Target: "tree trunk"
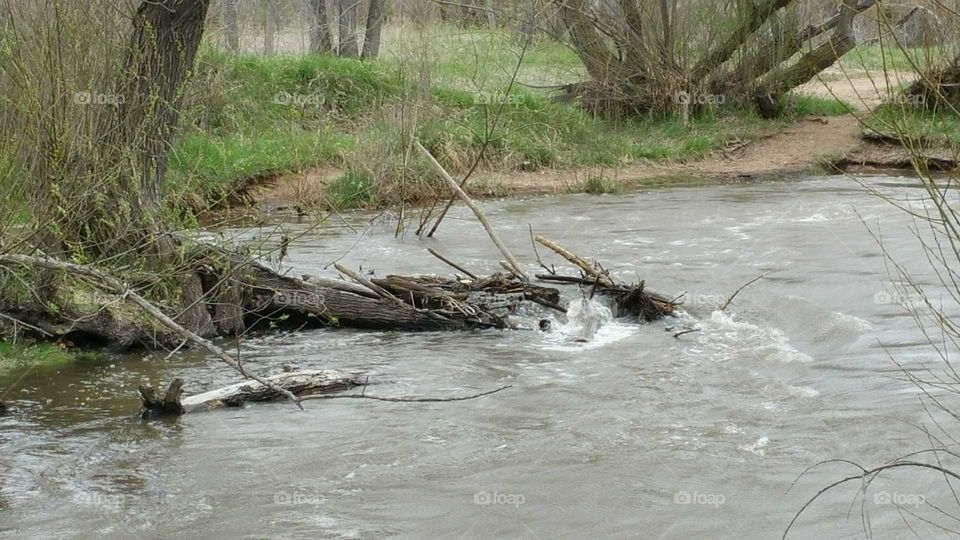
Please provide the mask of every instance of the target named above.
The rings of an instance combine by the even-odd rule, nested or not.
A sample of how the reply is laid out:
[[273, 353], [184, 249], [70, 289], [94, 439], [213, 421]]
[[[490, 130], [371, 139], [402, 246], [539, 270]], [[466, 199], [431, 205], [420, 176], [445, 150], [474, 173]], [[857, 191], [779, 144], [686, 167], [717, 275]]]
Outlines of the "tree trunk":
[[[169, 147], [179, 120], [179, 105], [185, 81], [192, 68], [202, 35], [210, 0], [164, 0], [141, 2], [133, 21], [134, 26], [118, 84], [116, 113], [110, 116], [103, 127], [97, 166], [103, 174], [115, 175], [115, 192], [106, 196], [129, 201], [130, 215], [93, 215], [89, 218], [98, 231], [90, 248], [94, 256], [115, 256], [119, 253], [140, 253], [147, 256], [147, 265], [157, 268], [173, 262], [176, 242], [166, 233], [160, 215]], [[183, 289], [181, 317], [187, 327], [200, 333], [209, 333], [211, 329], [209, 313], [189, 293], [196, 289], [195, 275], [189, 274], [180, 285]], [[94, 196], [90, 204], [97, 204]]]
[[672, 63], [673, 55], [673, 32], [671, 12], [669, 0], [660, 0], [659, 8], [662, 28], [661, 57], [664, 65], [668, 65]]
[[384, 13], [384, 0], [370, 0], [370, 2], [366, 24], [365, 35], [362, 58], [376, 58], [379, 53]]
[[486, 13], [488, 25], [491, 28], [496, 28], [497, 22], [496, 17], [496, 13], [493, 0], [485, 0], [484, 6]]
[[223, 22], [225, 46], [228, 51], [235, 53], [239, 52], [240, 47], [239, 42], [238, 9], [238, 4], [239, 0], [223, 0]]
[[750, 3], [746, 13], [742, 14], [740, 23], [731, 35], [719, 45], [708, 52], [692, 71], [690, 78], [694, 83], [698, 83], [706, 76], [732, 57], [735, 52], [747, 41], [748, 37], [752, 34], [777, 11], [791, 4], [795, 0], [762, 0], [757, 4]]
[[328, 53], [333, 51], [333, 45], [327, 13], [326, 4], [326, 0], [309, 0], [309, 5], [312, 17], [311, 23], [310, 42], [311, 52], [316, 53]]
[[276, 24], [276, 6], [273, 0], [262, 0], [263, 20], [263, 54], [266, 56], [271, 56], [275, 54]]
[[[772, 114], [784, 93], [811, 79], [856, 45], [852, 29], [854, 17], [876, 4], [876, 0], [834, 0], [838, 6], [835, 14], [817, 26], [800, 29], [795, 19], [804, 16], [804, 3], [793, 0], [737, 0], [717, 8], [717, 14], [731, 17], [730, 21], [695, 20], [697, 2], [621, 0], [554, 0], [574, 49], [582, 61], [591, 80], [565, 87], [564, 99], [574, 99], [592, 112], [605, 114], [664, 113], [675, 111], [679, 104], [722, 103], [757, 106], [764, 115]], [[727, 29], [718, 40], [709, 39], [700, 57], [679, 64], [674, 48], [702, 38], [695, 34], [708, 31], [711, 23]], [[800, 62], [789, 62], [798, 52]], [[833, 30], [827, 40], [819, 37]]]
[[338, 50], [339, 56], [349, 58], [357, 58], [359, 54], [357, 34], [357, 27], [359, 0], [339, 0], [339, 41]]
[[583, 62], [587, 71], [594, 80], [602, 84], [609, 82], [611, 71], [618, 67], [619, 61], [613, 57], [604, 40], [590, 18], [584, 0], [561, 0], [560, 5], [561, 16], [568, 31], [575, 50]]
[[834, 34], [822, 44], [804, 54], [792, 65], [783, 66], [766, 74], [761, 81], [755, 94], [758, 109], [761, 115], [767, 117], [776, 116], [779, 112], [779, 100], [786, 92], [803, 84], [834, 64], [837, 60], [856, 46], [853, 24], [855, 18], [864, 8], [865, 4], [872, 5], [872, 1], [858, 3], [857, 0], [844, 0], [835, 22], [830, 25], [834, 27]]
[[202, 36], [209, 0], [155, 0], [142, 2], [135, 16], [133, 32], [125, 59], [119, 87], [120, 102], [104, 130], [106, 149], [118, 152], [113, 158], [121, 165], [131, 156], [136, 156], [138, 171], [131, 171], [130, 179], [140, 178], [139, 203], [142, 214], [151, 214], [159, 209], [167, 165], [167, 155], [172, 135], [178, 124], [180, 95], [187, 75], [191, 70]]

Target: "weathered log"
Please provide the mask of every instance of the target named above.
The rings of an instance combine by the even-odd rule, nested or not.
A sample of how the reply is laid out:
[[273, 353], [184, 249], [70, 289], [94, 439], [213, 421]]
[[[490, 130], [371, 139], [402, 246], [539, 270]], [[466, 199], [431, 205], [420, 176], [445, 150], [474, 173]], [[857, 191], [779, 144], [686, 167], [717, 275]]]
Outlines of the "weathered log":
[[[93, 267], [45, 258], [41, 258], [22, 255], [7, 254], [0, 256], [0, 264], [33, 266], [39, 268], [65, 271], [97, 280], [100, 284], [113, 292], [129, 299], [144, 312], [171, 331], [184, 339], [202, 347], [236, 370], [245, 377], [256, 380], [267, 386], [272, 386], [269, 382], [265, 381], [256, 375], [248, 373], [238, 362], [208, 340], [181, 326], [153, 304], [132, 290], [125, 284], [113, 276]], [[299, 406], [293, 394], [277, 389], [285, 394]]]
[[328, 370], [306, 370], [286, 373], [265, 378], [270, 386], [255, 382], [246, 381], [182, 398], [183, 381], [177, 378], [173, 380], [162, 398], [150, 386], [140, 386], [139, 391], [142, 404], [142, 415], [179, 415], [189, 412], [207, 410], [220, 407], [237, 407], [249, 402], [262, 402], [286, 399], [281, 390], [300, 397], [348, 389], [363, 384], [357, 376]]

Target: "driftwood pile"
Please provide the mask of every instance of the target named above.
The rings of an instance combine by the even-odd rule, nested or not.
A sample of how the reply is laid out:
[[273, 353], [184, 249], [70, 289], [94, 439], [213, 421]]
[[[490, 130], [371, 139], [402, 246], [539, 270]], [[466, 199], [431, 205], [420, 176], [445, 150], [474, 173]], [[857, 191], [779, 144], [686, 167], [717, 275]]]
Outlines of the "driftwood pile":
[[[194, 329], [183, 323], [182, 315], [172, 314], [146, 299], [133, 287], [97, 267], [26, 255], [0, 255], [0, 268], [61, 271], [85, 285], [99, 287], [97, 295], [86, 295], [83, 303], [70, 304], [69, 298], [58, 298], [56, 312], [35, 303], [0, 306], [0, 327], [8, 334], [82, 345], [106, 346], [114, 350], [176, 347], [187, 341], [207, 347], [201, 339], [242, 334], [264, 328], [304, 329], [332, 326], [382, 330], [413, 331], [446, 331], [512, 327], [508, 317], [525, 306], [565, 312], [559, 288], [534, 283], [506, 264], [506, 271], [481, 278], [432, 250], [439, 258], [457, 270], [453, 277], [388, 275], [382, 279], [361, 275], [339, 264], [335, 266], [347, 279], [308, 276], [292, 277], [261, 262], [208, 246], [195, 248], [217, 264], [199, 265], [210, 323]], [[545, 284], [577, 284], [589, 288], [591, 294], [610, 298], [615, 315], [639, 317], [642, 321], [651, 321], [672, 313], [675, 305], [670, 299], [647, 290], [644, 283], [632, 284], [618, 283], [598, 264], [589, 262], [547, 239], [537, 236], [537, 242], [563, 256], [580, 270], [579, 275], [562, 275], [542, 264], [545, 271], [535, 277]]]

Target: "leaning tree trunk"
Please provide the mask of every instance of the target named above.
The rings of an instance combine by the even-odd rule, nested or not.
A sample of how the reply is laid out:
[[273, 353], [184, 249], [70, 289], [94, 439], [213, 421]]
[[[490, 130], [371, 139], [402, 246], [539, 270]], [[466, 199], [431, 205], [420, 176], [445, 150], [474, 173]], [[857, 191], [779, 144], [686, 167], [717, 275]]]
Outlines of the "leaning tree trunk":
[[326, 4], [326, 0], [309, 0], [309, 5], [312, 17], [311, 22], [310, 42], [311, 52], [316, 53], [328, 53], [333, 51], [333, 45], [327, 13]]
[[779, 114], [779, 99], [789, 91], [807, 82], [832, 65], [845, 54], [857, 46], [853, 25], [855, 17], [867, 7], [874, 5], [872, 1], [844, 0], [837, 15], [829, 23], [834, 29], [834, 33], [820, 45], [802, 55], [795, 63], [781, 66], [764, 75], [758, 84], [755, 94], [758, 111], [763, 117], [773, 117]]
[[116, 152], [111, 158], [123, 165], [132, 156], [137, 164], [137, 170], [129, 171], [131, 179], [140, 178], [139, 190], [133, 189], [132, 194], [138, 194], [142, 214], [151, 214], [159, 209], [167, 165], [167, 156], [171, 139], [179, 119], [179, 102], [187, 75], [191, 71], [202, 36], [209, 0], [149, 0], [141, 4], [134, 18], [134, 27], [124, 62], [119, 85], [119, 103], [104, 127], [104, 150]]
[[239, 0], [223, 0], [223, 21], [225, 46], [228, 51], [235, 53], [239, 52], [238, 4]]
[[366, 24], [362, 58], [376, 58], [379, 53], [384, 13], [384, 0], [370, 0]]
[[339, 41], [338, 50], [339, 56], [349, 58], [357, 58], [359, 55], [357, 32], [357, 27], [359, 0], [339, 0]]

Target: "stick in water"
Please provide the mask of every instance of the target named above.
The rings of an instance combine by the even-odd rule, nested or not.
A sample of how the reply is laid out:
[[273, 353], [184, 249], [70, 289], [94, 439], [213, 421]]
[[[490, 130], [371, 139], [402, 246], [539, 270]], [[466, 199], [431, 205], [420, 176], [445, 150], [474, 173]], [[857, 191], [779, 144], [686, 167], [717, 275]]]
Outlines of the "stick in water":
[[427, 149], [423, 147], [419, 141], [414, 141], [415, 146], [420, 153], [429, 160], [434, 169], [438, 172], [451, 189], [473, 212], [484, 227], [493, 242], [507, 260], [511, 266], [524, 281], [528, 281], [529, 279], [522, 269], [521, 265], [513, 256], [503, 243], [479, 208], [461, 188], [457, 183]]

